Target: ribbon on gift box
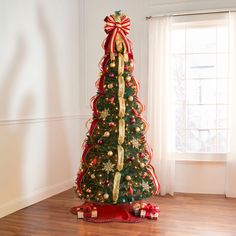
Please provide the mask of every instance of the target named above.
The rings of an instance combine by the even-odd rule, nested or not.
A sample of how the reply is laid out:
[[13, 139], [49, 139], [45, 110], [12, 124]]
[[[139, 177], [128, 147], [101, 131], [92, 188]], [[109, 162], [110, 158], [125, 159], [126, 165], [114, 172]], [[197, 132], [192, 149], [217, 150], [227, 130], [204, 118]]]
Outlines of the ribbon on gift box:
[[148, 204], [144, 203], [142, 203], [140, 212], [140, 216], [141, 218], [156, 219], [158, 218], [160, 212], [159, 207], [156, 206], [149, 203]]
[[92, 218], [97, 217], [97, 209], [93, 204], [89, 203], [84, 203], [84, 204], [78, 207], [77, 208], [77, 213], [78, 219], [85, 218]]

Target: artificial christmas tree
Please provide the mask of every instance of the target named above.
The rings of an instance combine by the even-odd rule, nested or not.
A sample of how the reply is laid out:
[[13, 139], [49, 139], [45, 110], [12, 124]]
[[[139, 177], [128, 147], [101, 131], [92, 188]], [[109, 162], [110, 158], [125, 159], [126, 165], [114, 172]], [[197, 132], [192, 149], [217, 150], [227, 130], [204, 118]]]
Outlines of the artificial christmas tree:
[[151, 150], [148, 145], [144, 134], [147, 128], [147, 124], [141, 115], [143, 111], [143, 106], [137, 96], [139, 85], [132, 74], [134, 67], [133, 54], [130, 40], [126, 37], [130, 29], [130, 19], [125, 15], [118, 12], [105, 18], [105, 31], [108, 35], [103, 45], [105, 54], [100, 64], [101, 70], [100, 77], [96, 83], [98, 90], [97, 95], [92, 98], [91, 103], [93, 110], [93, 116], [90, 128], [84, 143], [84, 149], [76, 182], [76, 190], [79, 197], [89, 202], [99, 202], [111, 204], [116, 204], [132, 202], [158, 194], [159, 186], [153, 167], [150, 163], [152, 155]]

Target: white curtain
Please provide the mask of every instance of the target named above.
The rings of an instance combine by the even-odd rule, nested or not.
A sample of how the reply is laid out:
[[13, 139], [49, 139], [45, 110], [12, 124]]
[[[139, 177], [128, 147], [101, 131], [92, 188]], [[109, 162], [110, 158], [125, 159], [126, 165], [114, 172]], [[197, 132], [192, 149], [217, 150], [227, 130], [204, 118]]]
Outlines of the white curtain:
[[227, 156], [226, 181], [226, 196], [229, 197], [236, 197], [236, 13], [234, 12], [230, 12], [229, 15], [229, 68], [230, 84], [229, 89], [230, 87], [230, 136], [229, 134], [230, 139], [229, 152]]
[[170, 51], [171, 21], [171, 17], [160, 17], [149, 20], [149, 57], [148, 94], [147, 117], [150, 125], [149, 136], [149, 140], [153, 149], [153, 161], [160, 184], [160, 195], [170, 194], [174, 195], [175, 171], [175, 161], [172, 146], [173, 135], [172, 131], [174, 130], [171, 119], [173, 116], [171, 115], [172, 111], [171, 102], [171, 90], [170, 67], [171, 62]]

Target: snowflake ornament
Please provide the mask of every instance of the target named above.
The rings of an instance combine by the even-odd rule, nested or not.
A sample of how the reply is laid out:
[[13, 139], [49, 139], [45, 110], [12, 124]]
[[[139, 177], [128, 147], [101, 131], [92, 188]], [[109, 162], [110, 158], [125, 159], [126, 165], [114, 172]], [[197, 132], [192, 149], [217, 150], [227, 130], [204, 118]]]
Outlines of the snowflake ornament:
[[100, 114], [101, 118], [106, 119], [106, 118], [109, 114], [109, 109], [104, 109], [104, 110], [100, 112]]
[[102, 170], [106, 171], [108, 175], [110, 172], [114, 172], [114, 169], [113, 169], [115, 165], [116, 164], [113, 164], [109, 161], [111, 160], [107, 161], [109, 162], [103, 163], [103, 167], [104, 166]]
[[131, 141], [133, 147], [137, 149], [139, 148], [139, 143], [137, 139], [133, 138]]
[[147, 183], [149, 182], [145, 182], [143, 180], [141, 185], [145, 191], [149, 192], [150, 188], [149, 184]]

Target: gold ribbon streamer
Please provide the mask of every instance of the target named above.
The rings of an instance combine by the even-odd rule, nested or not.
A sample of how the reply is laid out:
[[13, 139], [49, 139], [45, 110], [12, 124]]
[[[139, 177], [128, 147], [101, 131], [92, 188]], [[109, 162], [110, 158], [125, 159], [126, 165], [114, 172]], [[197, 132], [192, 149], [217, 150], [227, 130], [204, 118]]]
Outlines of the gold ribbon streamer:
[[116, 172], [115, 174], [113, 188], [113, 202], [116, 203], [118, 199], [119, 195], [119, 191], [120, 185], [121, 174], [120, 172]]
[[124, 77], [120, 75], [118, 78], [119, 87], [118, 90], [118, 97], [123, 97], [124, 96], [125, 88], [125, 84]]
[[[123, 40], [118, 33], [116, 40], [116, 46], [118, 53], [119, 51], [118, 58], [118, 78], [119, 86], [118, 90], [119, 108], [119, 117], [121, 118], [125, 116], [125, 101], [123, 97], [125, 92], [125, 83], [124, 78], [122, 75], [124, 72], [124, 57], [121, 53], [122, 49], [124, 45]], [[120, 171], [123, 169], [124, 157], [124, 148], [120, 145], [124, 142], [125, 134], [125, 120], [120, 118], [119, 123], [119, 133], [117, 149], [118, 155], [117, 170]], [[114, 177], [113, 188], [113, 202], [116, 203], [119, 197], [120, 184], [121, 174], [120, 172], [116, 172]], [[124, 51], [125, 53], [126, 49], [124, 46]]]
[[125, 107], [126, 109], [125, 105], [125, 101], [123, 97], [119, 97], [119, 116], [120, 118], [124, 117], [125, 113]]
[[119, 52], [118, 59], [118, 75], [122, 75], [124, 72], [124, 58], [122, 54], [120, 53]]
[[118, 157], [117, 170], [121, 171], [123, 169], [124, 157], [124, 148], [120, 145], [117, 146], [118, 153]]
[[125, 136], [125, 120], [123, 119], [119, 119], [119, 133], [118, 140], [118, 144], [123, 144]]

